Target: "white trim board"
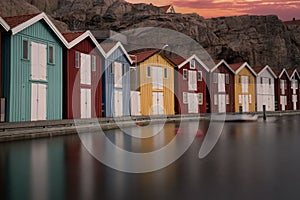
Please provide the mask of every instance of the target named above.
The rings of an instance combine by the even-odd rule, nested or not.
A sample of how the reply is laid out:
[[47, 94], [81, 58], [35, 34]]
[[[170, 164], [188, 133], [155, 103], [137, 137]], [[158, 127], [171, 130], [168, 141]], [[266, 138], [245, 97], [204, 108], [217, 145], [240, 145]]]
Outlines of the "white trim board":
[[5, 30], [8, 31], [10, 30], [10, 27], [2, 17], [0, 17], [0, 23]]
[[106, 56], [106, 54], [103, 49], [95, 38], [93, 34], [88, 30], [89, 31], [86, 31], [78, 37], [69, 43], [69, 47], [67, 48], [71, 49], [72, 48], [79, 43], [85, 39], [89, 37], [93, 42], [98, 49], [105, 58]]
[[256, 75], [259, 76], [266, 70], [268, 70], [275, 79], [277, 78], [277, 77], [273, 70], [267, 65]]
[[25, 29], [39, 21], [43, 19], [51, 29], [61, 41], [67, 48], [69, 48], [69, 44], [64, 37], [52, 22], [44, 12], [42, 12], [36, 16], [22, 23], [11, 29], [12, 33], [12, 35], [14, 35]]
[[194, 54], [195, 55], [193, 55], [187, 59], [179, 65], [178, 66], [179, 69], [185, 65], [190, 62], [194, 59], [208, 72], [209, 72], [209, 70], [207, 66], [199, 59], [199, 57]]
[[133, 65], [133, 62], [129, 55], [125, 49], [121, 42], [117, 42], [117, 44], [106, 54], [106, 58], [107, 58], [114, 52], [119, 48], [121, 48], [121, 49], [127, 58], [131, 65], [132, 63]]
[[210, 72], [212, 72], [216, 70], [221, 64], [224, 64], [234, 75], [235, 73], [225, 60], [224, 59], [220, 61], [215, 67], [210, 70]]

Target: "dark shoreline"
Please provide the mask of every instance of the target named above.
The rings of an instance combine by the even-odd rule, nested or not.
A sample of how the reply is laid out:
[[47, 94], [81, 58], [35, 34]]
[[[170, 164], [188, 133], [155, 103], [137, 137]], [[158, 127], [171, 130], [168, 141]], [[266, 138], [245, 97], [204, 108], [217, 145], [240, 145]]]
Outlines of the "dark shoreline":
[[[91, 131], [95, 131], [99, 130], [99, 124], [102, 130], [110, 130], [120, 128], [136, 126], [143, 126], [147, 125], [151, 122], [158, 123], [171, 123], [192, 120], [192, 121], [199, 120], [210, 120], [210, 114], [192, 114], [190, 115], [181, 115], [159, 116], [149, 116], [129, 117], [111, 118], [89, 119], [64, 120], [50, 121], [22, 122], [4, 123], [0, 123], [0, 142], [4, 142], [21, 140], [43, 138], [69, 135], [78, 133], [77, 130]], [[268, 117], [275, 117], [295, 115], [300, 115], [300, 111], [277, 111], [273, 112], [267, 112], [266, 115]], [[260, 112], [258, 113], [247, 113], [250, 114], [256, 114], [260, 117], [262, 117], [264, 113]], [[227, 115], [235, 115], [239, 113], [227, 113]]]

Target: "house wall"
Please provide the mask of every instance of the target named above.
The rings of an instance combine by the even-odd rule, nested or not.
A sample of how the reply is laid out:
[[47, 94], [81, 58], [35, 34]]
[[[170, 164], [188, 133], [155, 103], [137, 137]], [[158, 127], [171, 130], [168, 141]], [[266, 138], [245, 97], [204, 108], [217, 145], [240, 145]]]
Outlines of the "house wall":
[[[234, 112], [234, 76], [232, 72], [228, 67], [223, 64], [222, 63], [215, 71], [211, 72], [209, 77], [210, 87], [206, 97], [210, 99], [211, 112], [215, 112], [214, 113], [218, 112], [218, 105], [215, 105], [215, 95], [222, 94], [228, 94], [229, 96], [229, 104], [226, 105], [226, 112]], [[214, 83], [213, 80], [213, 73], [218, 73], [229, 74], [229, 84], [225, 84], [225, 93], [222, 93], [218, 92], [218, 83]]]
[[[165, 111], [165, 114], [169, 115], [173, 115], [175, 113], [174, 108], [175, 104], [174, 99], [174, 67], [161, 56], [161, 55], [156, 54], [154, 55], [143, 62], [139, 64], [140, 81], [141, 103], [141, 114], [144, 115], [151, 115], [151, 108], [153, 104], [152, 100], [153, 102], [152, 92], [163, 92], [164, 97], [163, 98], [164, 107]], [[150, 66], [154, 66], [158, 67], [167, 68], [168, 70], [168, 78], [163, 78], [163, 90], [153, 90], [152, 83], [152, 75], [151, 73], [151, 77], [147, 77], [147, 67]]]
[[[188, 63], [179, 69], [177, 67], [175, 74], [175, 113], [178, 114], [188, 114], [188, 105], [183, 103], [183, 92], [196, 93], [198, 94], [201, 93], [203, 94], [203, 104], [198, 106], [199, 113], [206, 113], [207, 111], [207, 107], [206, 103], [207, 103], [206, 97], [207, 85], [207, 72], [200, 64], [196, 62], [196, 69], [190, 69], [190, 63]], [[189, 91], [188, 88], [188, 79], [186, 80], [183, 79], [183, 70], [185, 69], [195, 71], [197, 72], [200, 71], [202, 72], [202, 81], [197, 81], [197, 91]]]
[[[287, 103], [285, 111], [286, 110], [290, 110], [291, 108], [290, 92], [289, 87], [290, 89], [290, 82], [289, 78], [286, 73], [283, 73], [283, 75], [275, 80], [275, 109], [281, 111], [283, 109], [280, 103], [280, 96], [287, 96]], [[286, 80], [287, 86], [285, 90], [285, 94], [282, 94], [282, 92], [280, 86], [280, 80]]]
[[[6, 34], [4, 38], [3, 51], [5, 48], [3, 63], [3, 72], [2, 77], [5, 84], [3, 87], [3, 95], [6, 100], [6, 121], [12, 122], [15, 121], [31, 121], [31, 87], [32, 83], [36, 83], [39, 81], [31, 81], [31, 48], [29, 48], [29, 59], [27, 60], [22, 59], [22, 43], [23, 39], [27, 39], [29, 43], [34, 42], [41, 43], [47, 45], [47, 81], [42, 83], [47, 85], [47, 120], [57, 120], [62, 119], [62, 53], [63, 48], [57, 37], [43, 21], [40, 21], [36, 23], [13, 36]], [[48, 49], [49, 45], [53, 45], [55, 49], [55, 64], [48, 64]]]
[[114, 108], [113, 104], [114, 100], [114, 77], [112, 73], [111, 75], [110, 68], [111, 64], [114, 62], [119, 62], [125, 65], [125, 72], [123, 76], [123, 86], [122, 90], [123, 94], [123, 115], [125, 116], [129, 116], [130, 114], [130, 63], [126, 57], [120, 47], [113, 54], [108, 57], [110, 58], [105, 59], [105, 62], [103, 70], [102, 83], [103, 98], [104, 110], [104, 116], [107, 117], [113, 117], [114, 112]]
[[[269, 111], [275, 111], [275, 80], [273, 76], [267, 68], [266, 70], [262, 71], [260, 75], [257, 77], [256, 81], [256, 85], [257, 103], [257, 111], [261, 112], [262, 110], [263, 112], [263, 105], [266, 105], [266, 110]], [[271, 80], [271, 84], [261, 84], [261, 78], [267, 78]], [[265, 100], [268, 99], [268, 101]]]
[[[239, 101], [239, 95], [251, 95], [251, 103], [249, 100], [249, 112], [255, 112], [256, 98], [255, 88], [256, 88], [255, 82], [256, 80], [251, 71], [246, 67], [244, 67], [239, 73], [235, 75], [235, 96], [235, 112], [239, 112], [240, 106], [242, 106], [242, 105]], [[250, 77], [250, 83], [248, 86], [248, 91], [247, 93], [243, 93], [242, 90], [242, 83], [239, 83], [239, 76], [246, 76]]]
[[[102, 72], [101, 70], [103, 62], [103, 57], [97, 49], [90, 39], [85, 39], [71, 49], [69, 50], [65, 49], [64, 52], [64, 98], [64, 118], [71, 119], [76, 118], [80, 118], [81, 115], [80, 110], [81, 103], [80, 96], [80, 88], [87, 88], [91, 89], [92, 93], [91, 101], [92, 109], [92, 118], [98, 118], [102, 116], [102, 83], [101, 78]], [[75, 55], [76, 51], [82, 53], [96, 56], [96, 71], [91, 71], [91, 78], [92, 82], [91, 86], [83, 85], [80, 84], [80, 68], [75, 68]]]
[[[295, 90], [295, 94], [292, 92], [294, 92], [292, 88], [292, 83], [291, 81], [290, 88], [290, 95], [289, 97], [291, 101], [293, 100], [293, 95], [297, 95], [297, 99], [296, 108], [297, 106], [296, 110], [299, 110], [300, 108], [300, 93], [299, 86], [300, 80], [298, 76], [296, 75], [294, 75], [291, 79], [293, 80], [294, 79], [298, 81], [298, 89]], [[292, 101], [291, 107], [290, 109], [292, 110], [294, 109], [293, 102]]]

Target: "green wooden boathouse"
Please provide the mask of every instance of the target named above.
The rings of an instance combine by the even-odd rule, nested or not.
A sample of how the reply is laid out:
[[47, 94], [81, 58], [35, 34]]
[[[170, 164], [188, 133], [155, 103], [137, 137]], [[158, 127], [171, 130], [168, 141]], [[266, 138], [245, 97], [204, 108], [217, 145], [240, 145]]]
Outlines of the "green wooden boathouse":
[[45, 13], [29, 15], [18, 16], [3, 18], [10, 27], [10, 31], [3, 36], [2, 52], [3, 56], [2, 66], [3, 70], [2, 79], [3, 96], [5, 99], [5, 121], [9, 122], [47, 120], [58, 120], [62, 119], [62, 113], [63, 99], [62, 95], [63, 79], [63, 49], [69, 45], [62, 35], [50, 20]]

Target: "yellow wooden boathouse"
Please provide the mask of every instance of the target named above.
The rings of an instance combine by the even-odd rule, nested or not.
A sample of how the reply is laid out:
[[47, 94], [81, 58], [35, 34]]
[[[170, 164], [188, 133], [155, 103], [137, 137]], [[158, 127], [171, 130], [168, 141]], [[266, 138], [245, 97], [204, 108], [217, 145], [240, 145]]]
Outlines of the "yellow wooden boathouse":
[[[131, 95], [131, 115], [172, 115], [175, 113], [174, 108], [174, 67], [165, 57], [160, 54], [160, 51], [156, 50], [147, 51], [139, 52], [132, 55], [132, 59], [134, 63], [133, 69], [131, 72], [131, 77], [136, 77], [131, 79], [131, 92], [138, 95]], [[138, 106], [141, 109], [137, 109]], [[133, 73], [136, 75], [132, 75]]]
[[230, 66], [233, 70], [235, 73], [234, 82], [235, 88], [234, 92], [235, 104], [234, 109], [235, 107], [235, 112], [255, 112], [256, 108], [256, 101], [255, 86], [256, 76], [257, 76], [255, 72], [246, 61], [245, 63], [243, 63], [231, 64]]

